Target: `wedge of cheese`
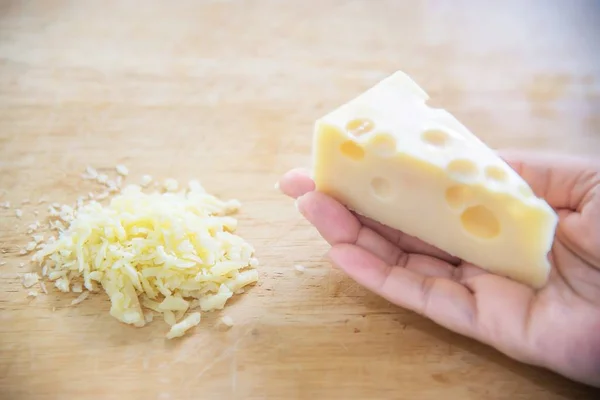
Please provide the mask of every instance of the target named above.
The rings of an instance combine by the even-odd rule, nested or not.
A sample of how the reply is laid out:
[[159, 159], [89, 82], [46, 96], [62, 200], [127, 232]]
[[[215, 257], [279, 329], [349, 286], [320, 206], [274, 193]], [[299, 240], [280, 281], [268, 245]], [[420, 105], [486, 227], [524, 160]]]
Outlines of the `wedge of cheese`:
[[554, 210], [543, 200], [536, 197], [527, 183], [496, 154], [447, 111], [428, 107], [428, 94], [403, 72], [396, 72], [357, 97], [321, 118], [315, 124], [313, 148], [313, 175], [317, 190], [330, 195], [355, 212], [416, 237], [470, 263], [536, 288], [542, 287], [547, 281], [551, 267], [547, 255], [552, 245], [558, 218]]

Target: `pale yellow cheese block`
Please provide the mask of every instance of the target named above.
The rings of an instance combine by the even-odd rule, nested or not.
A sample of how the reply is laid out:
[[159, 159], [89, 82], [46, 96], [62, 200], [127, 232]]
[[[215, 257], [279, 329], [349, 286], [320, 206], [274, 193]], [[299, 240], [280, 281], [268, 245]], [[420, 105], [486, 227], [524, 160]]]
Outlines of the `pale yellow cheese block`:
[[552, 245], [558, 218], [554, 210], [543, 200], [535, 196], [527, 183], [496, 154], [447, 111], [428, 107], [426, 92], [404, 73], [396, 72], [357, 97], [318, 120], [315, 125], [313, 149], [313, 175], [317, 190], [328, 194], [356, 212], [416, 237], [468, 262], [536, 288], [545, 285], [551, 268], [547, 255]]

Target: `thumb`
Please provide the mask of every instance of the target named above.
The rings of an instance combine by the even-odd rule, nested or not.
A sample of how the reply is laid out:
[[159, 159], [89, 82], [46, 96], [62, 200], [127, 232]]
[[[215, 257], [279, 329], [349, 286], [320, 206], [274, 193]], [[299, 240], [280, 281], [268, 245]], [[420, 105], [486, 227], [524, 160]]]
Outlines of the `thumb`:
[[501, 157], [529, 184], [536, 195], [546, 200], [550, 206], [556, 209], [569, 209], [575, 211], [579, 211], [585, 201], [590, 198], [595, 187], [600, 187], [600, 162], [583, 157], [526, 151], [514, 151], [507, 150], [498, 152]]

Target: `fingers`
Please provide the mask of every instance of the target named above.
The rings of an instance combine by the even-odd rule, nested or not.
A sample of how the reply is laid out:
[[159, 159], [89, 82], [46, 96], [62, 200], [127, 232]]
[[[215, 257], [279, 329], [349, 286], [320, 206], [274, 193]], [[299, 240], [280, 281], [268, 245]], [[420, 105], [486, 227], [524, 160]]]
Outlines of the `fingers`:
[[399, 247], [404, 251], [408, 253], [413, 253], [427, 255], [438, 258], [452, 264], [457, 265], [462, 261], [458, 258], [451, 255], [415, 237], [387, 226], [368, 218], [362, 216], [358, 216], [359, 221], [376, 232], [389, 241]]
[[600, 163], [576, 157], [531, 152], [515, 151], [503, 151], [501, 156], [532, 188], [536, 195], [545, 199], [553, 208], [579, 211], [583, 201], [594, 187], [600, 184]]
[[394, 265], [403, 253], [401, 249], [391, 243], [372, 230], [362, 225], [355, 216], [341, 204], [325, 194], [313, 191], [305, 194], [297, 199], [298, 209], [309, 222], [314, 225], [323, 238], [332, 246], [345, 243], [355, 244], [383, 259], [390, 265]]
[[315, 185], [312, 179], [311, 179], [307, 170], [298, 168], [288, 171], [277, 183], [281, 191], [288, 196], [293, 198], [297, 198], [315, 189]]
[[327, 242], [332, 245], [340, 243], [355, 243], [358, 237], [361, 226], [360, 222], [342, 205], [328, 196], [318, 192], [308, 192], [297, 199], [297, 206], [302, 215], [311, 223], [312, 223]]
[[421, 255], [411, 255], [406, 258], [404, 267], [392, 267], [372, 254], [357, 246], [341, 243], [330, 250], [329, 256], [335, 264], [359, 284], [397, 305], [421, 314], [442, 326], [453, 331], [489, 344], [508, 355], [521, 361], [531, 363], [539, 360], [534, 359], [537, 344], [529, 342], [532, 316], [535, 312], [535, 297], [531, 288], [492, 274], [479, 273], [475, 268], [473, 277], [461, 278], [467, 285], [459, 284], [457, 275], [448, 275], [449, 268], [442, 268], [439, 264], [440, 260]]
[[368, 289], [395, 304], [423, 315], [443, 326], [456, 332], [472, 337], [476, 334], [477, 310], [473, 294], [462, 285], [450, 279], [434, 275], [425, 275], [414, 271], [439, 271], [443, 277], [453, 267], [440, 268], [440, 261], [430, 257], [419, 255], [411, 255], [406, 259], [406, 268], [389, 266], [382, 260], [372, 254], [357, 246], [346, 244], [340, 244], [332, 248], [329, 253], [331, 260], [355, 281]]

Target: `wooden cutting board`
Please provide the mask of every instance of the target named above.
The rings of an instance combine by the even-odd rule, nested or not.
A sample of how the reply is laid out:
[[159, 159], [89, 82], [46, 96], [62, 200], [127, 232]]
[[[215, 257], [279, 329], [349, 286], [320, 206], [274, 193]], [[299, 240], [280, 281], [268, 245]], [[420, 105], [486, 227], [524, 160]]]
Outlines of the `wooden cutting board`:
[[[361, 1], [180, 1], [34, 2], [9, 0], [0, 3], [0, 189], [3, 200], [23, 208], [24, 217], [17, 220], [14, 209], [0, 209], [0, 257], [8, 263], [0, 268], [0, 398], [6, 399], [505, 399], [593, 398], [591, 390], [547, 372], [514, 362], [487, 347], [444, 330], [417, 315], [398, 308], [355, 285], [325, 261], [326, 244], [297, 213], [292, 202], [272, 188], [278, 177], [289, 168], [309, 165], [313, 120], [359, 93], [397, 69], [405, 70], [431, 94], [433, 104], [447, 108], [491, 146], [548, 149], [591, 155], [600, 151], [600, 81], [598, 4], [593, 2]], [[243, 201], [239, 232], [256, 246], [261, 263], [260, 284], [226, 308], [237, 324], [226, 332], [215, 323], [219, 314], [205, 316], [201, 324], [183, 340], [165, 341], [167, 326], [160, 320], [141, 330], [120, 323], [108, 315], [109, 300], [101, 293], [72, 308], [69, 304], [74, 297], [55, 292], [30, 300], [18, 277], [30, 267], [17, 251], [28, 241], [27, 226], [43, 215], [45, 207], [36, 205], [41, 195], [58, 202], [71, 202], [92, 188], [78, 177], [87, 164], [109, 171], [119, 162], [128, 166], [134, 183], [144, 174], [181, 180], [198, 179], [213, 193]], [[304, 275], [294, 272], [297, 263], [307, 266]]]

